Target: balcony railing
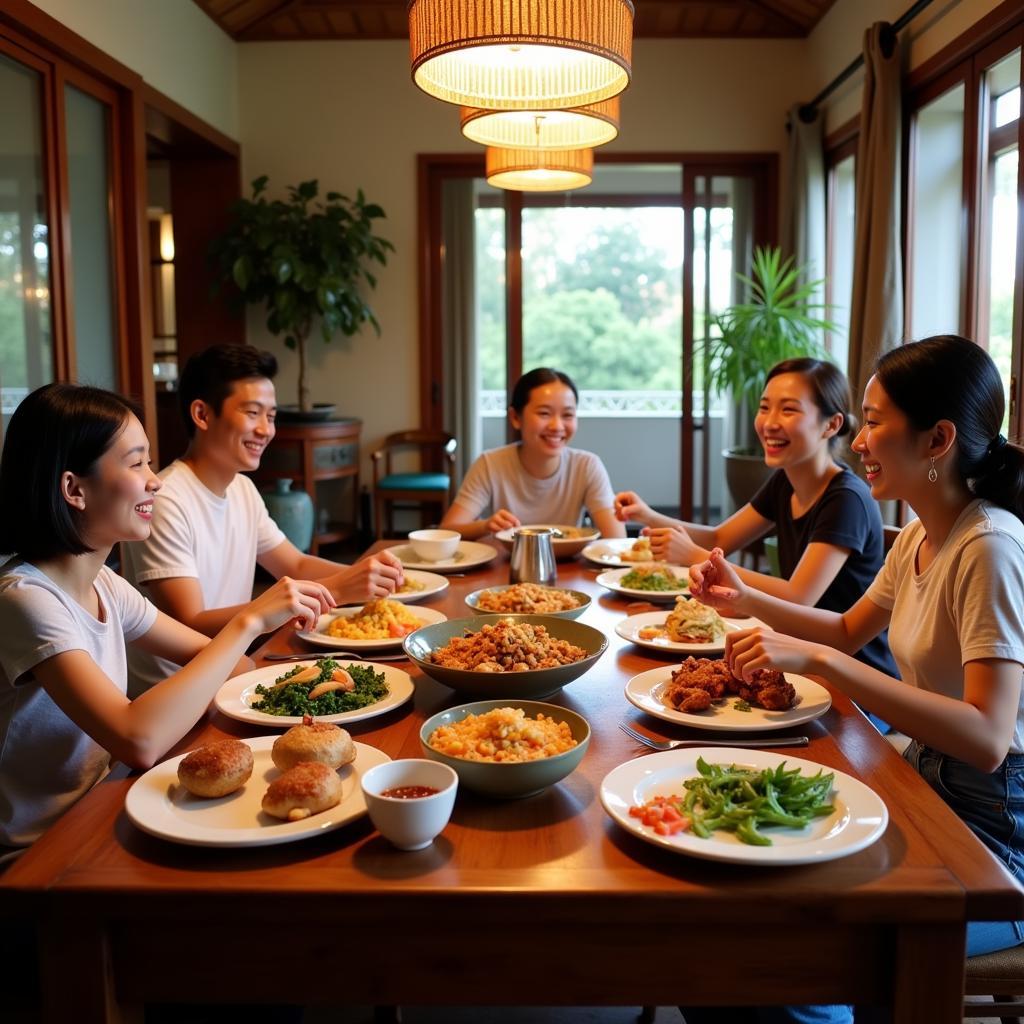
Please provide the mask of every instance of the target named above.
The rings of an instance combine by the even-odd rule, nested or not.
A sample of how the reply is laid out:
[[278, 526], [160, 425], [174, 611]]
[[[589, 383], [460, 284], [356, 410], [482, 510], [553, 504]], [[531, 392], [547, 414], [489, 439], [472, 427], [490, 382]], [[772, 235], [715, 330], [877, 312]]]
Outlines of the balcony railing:
[[[667, 418], [678, 418], [682, 412], [682, 392], [674, 390], [581, 390], [578, 411], [580, 417]], [[505, 417], [507, 410], [507, 393], [499, 390], [480, 390], [478, 407], [483, 417]], [[704, 399], [703, 393], [694, 393], [694, 410], [702, 410]], [[721, 402], [716, 398], [712, 401], [711, 414], [719, 414]]]

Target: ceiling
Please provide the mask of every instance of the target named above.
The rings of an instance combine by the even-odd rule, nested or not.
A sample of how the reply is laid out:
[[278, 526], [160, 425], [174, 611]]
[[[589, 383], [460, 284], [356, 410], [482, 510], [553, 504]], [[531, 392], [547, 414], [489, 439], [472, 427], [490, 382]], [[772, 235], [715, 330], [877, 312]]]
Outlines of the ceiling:
[[[359, 40], [407, 38], [407, 0], [195, 0], [198, 6], [237, 41], [284, 41], [332, 39]], [[635, 0], [635, 38], [789, 38], [806, 36], [836, 0]]]

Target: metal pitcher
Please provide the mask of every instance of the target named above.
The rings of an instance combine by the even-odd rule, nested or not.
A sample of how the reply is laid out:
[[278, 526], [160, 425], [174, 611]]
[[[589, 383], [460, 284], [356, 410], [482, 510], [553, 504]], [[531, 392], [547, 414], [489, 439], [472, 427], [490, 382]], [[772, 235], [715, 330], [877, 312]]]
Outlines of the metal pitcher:
[[552, 586], [556, 580], [556, 565], [552, 541], [554, 530], [547, 528], [520, 527], [514, 534], [510, 565], [510, 583], [529, 582]]

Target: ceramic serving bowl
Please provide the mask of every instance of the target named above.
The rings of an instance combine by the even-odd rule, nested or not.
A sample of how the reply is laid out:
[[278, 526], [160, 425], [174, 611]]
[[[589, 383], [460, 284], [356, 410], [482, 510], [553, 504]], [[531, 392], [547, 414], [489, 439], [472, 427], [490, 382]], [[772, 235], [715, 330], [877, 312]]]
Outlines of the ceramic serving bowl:
[[[415, 631], [404, 639], [403, 648], [412, 661], [426, 674], [461, 693], [504, 700], [537, 699], [551, 695], [589, 670], [607, 648], [608, 641], [604, 634], [595, 628], [570, 619], [541, 615], [480, 615], [472, 618], [453, 619], [427, 626]], [[476, 633], [486, 624], [509, 620], [544, 626], [551, 637], [567, 641], [585, 650], [587, 654], [585, 658], [567, 665], [523, 671], [491, 672], [450, 668], [436, 664], [430, 660], [431, 652], [446, 645], [453, 638]]]
[[434, 529], [425, 529], [411, 532], [408, 536], [415, 553], [423, 560], [429, 562], [438, 562], [453, 558], [461, 540], [461, 536], [457, 531]]
[[[460, 705], [434, 715], [423, 723], [420, 732], [421, 745], [426, 757], [448, 766], [458, 774], [460, 786], [486, 796], [507, 799], [531, 796], [566, 778], [580, 763], [589, 744], [590, 730], [588, 722], [580, 715], [566, 708], [541, 702], [517, 700], [487, 700]], [[566, 752], [537, 760], [511, 763], [475, 761], [449, 755], [430, 747], [429, 739], [438, 727], [458, 722], [470, 715], [480, 715], [499, 707], [507, 706], [523, 710], [529, 718], [536, 718], [539, 712], [557, 721], [567, 723], [577, 745]]]
[[[576, 607], [561, 611], [539, 613], [561, 618], [578, 619], [591, 604], [591, 597], [583, 592], [556, 587], [555, 589], [562, 590], [576, 598], [578, 603]], [[480, 597], [486, 593], [506, 591], [516, 584], [508, 584], [508, 585], [494, 586], [475, 591], [468, 595], [464, 600], [476, 615], [497, 614], [489, 609], [483, 609], [479, 607]]]
[[[529, 524], [529, 528], [534, 529], [548, 528], [556, 532], [552, 537], [552, 546], [556, 559], [567, 559], [575, 556], [588, 544], [600, 538], [600, 531], [593, 527], [581, 527], [564, 524]], [[494, 537], [508, 549], [512, 548], [515, 533], [518, 527], [501, 530]]]

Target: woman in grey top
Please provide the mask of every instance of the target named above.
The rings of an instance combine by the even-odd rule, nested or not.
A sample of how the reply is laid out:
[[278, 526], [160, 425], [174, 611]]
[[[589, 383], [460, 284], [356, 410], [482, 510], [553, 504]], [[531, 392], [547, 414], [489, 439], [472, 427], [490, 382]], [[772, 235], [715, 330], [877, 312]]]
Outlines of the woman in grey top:
[[509, 414], [513, 427], [520, 432], [521, 441], [483, 453], [470, 468], [453, 503], [442, 520], [442, 528], [457, 530], [468, 540], [524, 524], [578, 524], [585, 509], [596, 527], [606, 537], [625, 537], [625, 527], [614, 517], [614, 495], [605, 466], [595, 454], [568, 447], [576, 431], [578, 392], [572, 380], [560, 371], [539, 367], [521, 377], [512, 391]]
[[[718, 552], [690, 570], [692, 594], [709, 605], [733, 603], [777, 628], [733, 634], [727, 641], [727, 657], [734, 671], [745, 676], [762, 667], [820, 674], [915, 740], [904, 754], [973, 831], [1019, 879], [1024, 880], [1024, 711], [1021, 700], [1024, 648], [1024, 452], [1000, 434], [1004, 411], [1003, 385], [993, 361], [978, 345], [957, 336], [938, 336], [888, 352], [880, 360], [863, 396], [865, 423], [852, 446], [862, 460], [874, 498], [907, 500], [919, 518], [904, 529], [866, 595], [843, 614], [796, 606], [753, 590], [739, 579]], [[981, 922], [968, 925], [968, 954], [989, 952], [1024, 942], [1024, 927], [1018, 922]], [[902, 683], [848, 656], [886, 626]]]

